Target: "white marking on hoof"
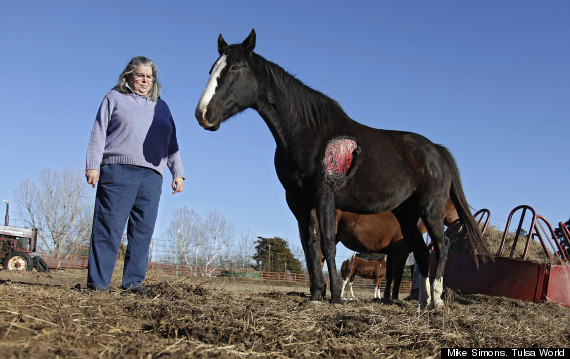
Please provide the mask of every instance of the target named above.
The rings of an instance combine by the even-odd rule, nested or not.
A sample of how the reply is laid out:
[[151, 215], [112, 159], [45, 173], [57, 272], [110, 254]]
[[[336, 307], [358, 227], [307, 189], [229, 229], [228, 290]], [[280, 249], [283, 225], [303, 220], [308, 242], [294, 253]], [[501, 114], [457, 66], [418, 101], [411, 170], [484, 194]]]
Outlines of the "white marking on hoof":
[[440, 308], [444, 306], [444, 302], [441, 298], [443, 291], [443, 279], [441, 278], [436, 278], [434, 281], [432, 291], [433, 289], [432, 297], [432, 301], [431, 306], [434, 308]]
[[345, 298], [344, 297], [344, 293], [345, 287], [348, 281], [348, 278], [344, 280], [342, 284], [341, 295], [341, 299]]
[[381, 295], [380, 297], [380, 288], [376, 287], [375, 288], [374, 295], [374, 299], [380, 299]]

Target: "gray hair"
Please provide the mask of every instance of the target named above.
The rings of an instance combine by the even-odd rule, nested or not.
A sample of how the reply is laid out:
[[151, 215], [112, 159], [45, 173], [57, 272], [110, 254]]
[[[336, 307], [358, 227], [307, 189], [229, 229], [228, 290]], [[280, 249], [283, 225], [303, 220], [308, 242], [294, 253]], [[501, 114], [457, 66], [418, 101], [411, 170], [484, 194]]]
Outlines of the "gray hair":
[[135, 70], [138, 66], [144, 66], [151, 67], [154, 79], [151, 89], [148, 96], [154, 101], [157, 101], [160, 96], [160, 85], [158, 81], [156, 64], [151, 60], [143, 56], [137, 56], [132, 58], [126, 67], [120, 75], [117, 84], [112, 88], [124, 94], [128, 94], [132, 92], [127, 88], [128, 81], [133, 74]]

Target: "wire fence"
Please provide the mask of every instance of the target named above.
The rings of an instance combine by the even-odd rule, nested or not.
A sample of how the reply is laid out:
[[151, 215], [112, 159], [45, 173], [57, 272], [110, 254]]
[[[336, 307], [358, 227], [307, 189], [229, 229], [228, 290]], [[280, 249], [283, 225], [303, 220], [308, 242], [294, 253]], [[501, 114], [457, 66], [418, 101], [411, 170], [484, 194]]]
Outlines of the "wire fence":
[[[226, 262], [224, 266], [199, 266], [173, 263], [159, 262], [150, 260], [148, 270], [160, 271], [164, 274], [178, 278], [183, 277], [214, 277], [235, 279], [246, 278], [254, 280], [267, 281], [278, 283], [284, 285], [300, 285], [310, 287], [310, 282], [309, 275], [305, 273], [258, 271], [248, 268], [243, 268], [243, 263], [238, 263]], [[46, 252], [37, 252], [33, 254], [43, 258], [50, 269], [50, 270], [87, 269], [88, 254], [68, 254], [64, 256], [56, 256], [52, 253]], [[374, 280], [356, 277], [353, 283], [353, 289], [374, 289]], [[400, 293], [409, 293], [411, 288], [411, 282], [407, 280], [403, 280], [400, 287]], [[89, 246], [78, 246], [79, 249], [87, 253]], [[385, 286], [385, 277], [381, 285], [382, 290]], [[327, 277], [327, 286], [329, 284]]]

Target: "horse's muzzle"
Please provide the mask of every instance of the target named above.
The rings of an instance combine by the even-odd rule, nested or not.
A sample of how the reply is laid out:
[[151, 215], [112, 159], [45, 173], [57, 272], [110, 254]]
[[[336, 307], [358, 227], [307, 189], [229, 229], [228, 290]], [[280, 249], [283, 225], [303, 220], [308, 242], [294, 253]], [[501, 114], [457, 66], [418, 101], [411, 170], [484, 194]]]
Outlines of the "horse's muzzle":
[[220, 126], [220, 122], [218, 121], [213, 122], [213, 123], [208, 121], [205, 117], [206, 113], [205, 114], [206, 111], [202, 112], [202, 111], [198, 106], [195, 111], [195, 116], [200, 126], [207, 130], [214, 131], [218, 130]]

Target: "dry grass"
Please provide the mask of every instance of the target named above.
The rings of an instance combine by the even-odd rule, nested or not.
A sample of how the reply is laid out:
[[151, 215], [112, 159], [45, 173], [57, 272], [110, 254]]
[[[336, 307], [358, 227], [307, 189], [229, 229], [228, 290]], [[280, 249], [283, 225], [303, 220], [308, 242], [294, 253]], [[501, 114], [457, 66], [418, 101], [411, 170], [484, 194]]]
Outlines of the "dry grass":
[[441, 348], [456, 347], [568, 347], [570, 343], [570, 309], [552, 303], [540, 304], [447, 291], [445, 297], [446, 305], [443, 310], [416, 312], [415, 303], [406, 302], [390, 305], [364, 300], [348, 301], [341, 305], [308, 302], [308, 288], [298, 287], [284, 288], [253, 280], [230, 280], [218, 278], [194, 278], [176, 279], [151, 272], [146, 284], [153, 289], [143, 295], [127, 294], [117, 289], [104, 293], [85, 291], [85, 271], [62, 271], [49, 274], [32, 272], [24, 273], [0, 272], [0, 356], [9, 358], [48, 357], [85, 358], [101, 357], [140, 358], [256, 358], [421, 357], [439, 356]]

